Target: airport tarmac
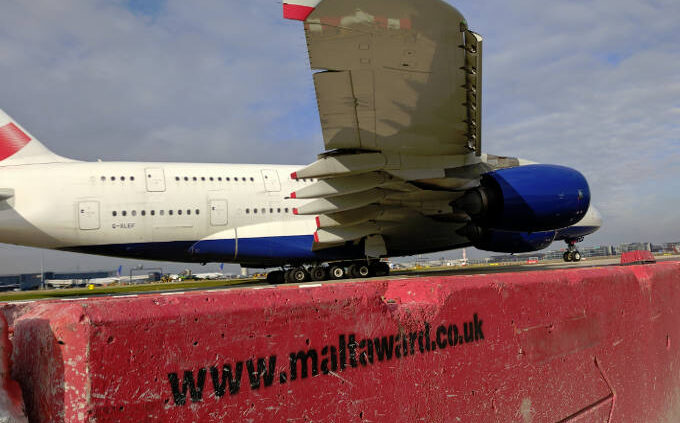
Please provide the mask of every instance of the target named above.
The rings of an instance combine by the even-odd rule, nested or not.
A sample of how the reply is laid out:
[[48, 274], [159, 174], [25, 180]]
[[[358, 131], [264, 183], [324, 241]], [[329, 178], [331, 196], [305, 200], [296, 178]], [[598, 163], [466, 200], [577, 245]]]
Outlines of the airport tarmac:
[[[97, 292], [97, 288], [84, 294], [82, 289], [76, 290], [70, 295], [69, 290], [60, 290], [52, 291], [55, 296], [51, 296], [49, 292], [39, 291], [8, 293], [2, 296], [0, 302], [7, 302], [16, 303], [58, 299], [64, 301], [73, 301], [96, 297], [133, 297], [147, 294], [178, 295], [186, 292], [205, 291], [215, 291], [233, 289], [271, 289], [281, 286], [289, 286], [293, 284], [281, 285], [272, 285], [263, 280], [254, 281], [250, 280], [246, 281], [233, 280], [212, 286], [205, 286], [189, 287], [185, 284], [181, 287], [174, 288], [172, 284], [164, 285], [158, 289], [152, 289], [141, 292], [119, 292], [111, 293]], [[491, 274], [502, 273], [531, 272], [549, 270], [618, 266], [620, 261], [619, 256], [610, 258], [588, 259], [577, 263], [553, 262], [529, 264], [503, 264], [475, 265], [463, 267], [443, 268], [426, 268], [413, 270], [395, 271], [389, 277], [373, 278], [372, 280], [388, 279], [393, 280], [407, 279], [423, 277]], [[331, 281], [309, 282], [298, 285], [304, 288], [310, 288], [330, 283], [343, 283], [357, 281], [357, 279], [344, 279]], [[680, 256], [660, 256], [656, 257], [656, 261], [680, 261]], [[30, 298], [30, 293], [36, 293], [42, 298]]]

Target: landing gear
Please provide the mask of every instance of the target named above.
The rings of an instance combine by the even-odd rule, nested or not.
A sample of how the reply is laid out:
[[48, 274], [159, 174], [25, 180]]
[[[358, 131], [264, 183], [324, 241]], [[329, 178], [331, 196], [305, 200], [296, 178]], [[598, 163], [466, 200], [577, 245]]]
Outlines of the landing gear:
[[272, 284], [287, 283], [301, 283], [309, 281], [338, 280], [348, 277], [355, 278], [369, 278], [375, 276], [387, 276], [390, 270], [388, 264], [384, 262], [377, 261], [369, 262], [365, 260], [354, 262], [337, 262], [326, 266], [319, 264], [310, 267], [302, 266], [269, 272], [267, 275], [267, 281]]
[[307, 282], [310, 277], [308, 271], [303, 267], [299, 267], [291, 270], [287, 275], [286, 282], [291, 283], [300, 283]]
[[321, 266], [316, 266], [311, 268], [309, 274], [310, 272], [311, 280], [314, 281], [322, 281], [327, 279], [327, 270], [325, 267]]
[[567, 243], [568, 249], [563, 255], [564, 262], [577, 262], [581, 261], [582, 257], [581, 253], [577, 250], [576, 245], [577, 242], [581, 242], [584, 238], [580, 238], [576, 239], [571, 239], [564, 241]]
[[285, 282], [285, 273], [282, 269], [277, 271], [268, 272], [266, 281], [272, 284], [280, 284]]
[[349, 272], [352, 278], [365, 278], [371, 276], [371, 272], [368, 264], [362, 263], [354, 263], [349, 268]]
[[339, 280], [344, 278], [346, 274], [345, 268], [343, 266], [333, 265], [330, 268], [329, 272], [329, 276], [331, 280]]
[[390, 270], [389, 266], [387, 263], [383, 262], [375, 262], [371, 264], [371, 272], [374, 276], [379, 277], [383, 277], [388, 275]]

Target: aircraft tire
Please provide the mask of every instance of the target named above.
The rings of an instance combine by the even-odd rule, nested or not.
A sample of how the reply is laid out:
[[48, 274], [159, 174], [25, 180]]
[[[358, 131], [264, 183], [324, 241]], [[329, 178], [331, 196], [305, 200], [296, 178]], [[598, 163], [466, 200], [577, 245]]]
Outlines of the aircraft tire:
[[288, 269], [284, 271], [284, 283], [294, 283], [294, 282], [291, 277], [291, 272], [295, 269]]
[[349, 270], [350, 274], [354, 278], [365, 278], [371, 276], [371, 268], [366, 264], [356, 263], [351, 265]]
[[345, 267], [336, 265], [332, 265], [330, 268], [328, 273], [329, 279], [334, 280], [338, 280], [343, 279], [346, 275]]
[[580, 262], [582, 257], [581, 256], [580, 252], [576, 251], [574, 251], [572, 255], [572, 261], [576, 262]]
[[307, 282], [309, 279], [309, 274], [305, 269], [304, 267], [299, 267], [292, 270], [289, 275], [292, 284], [293, 283], [300, 283]]
[[310, 272], [311, 280], [314, 281], [322, 281], [327, 279], [328, 273], [327, 275], [327, 270], [325, 267], [321, 266], [316, 266], [311, 268]]
[[376, 262], [371, 265], [371, 273], [375, 276], [381, 277], [389, 275], [389, 270], [390, 272], [389, 266], [387, 263], [381, 262]]
[[279, 270], [277, 271], [268, 272], [266, 281], [272, 284], [280, 284], [285, 282], [285, 275], [283, 271]]
[[570, 262], [571, 260], [571, 254], [570, 252], [566, 252], [563, 254], [563, 258], [565, 262]]

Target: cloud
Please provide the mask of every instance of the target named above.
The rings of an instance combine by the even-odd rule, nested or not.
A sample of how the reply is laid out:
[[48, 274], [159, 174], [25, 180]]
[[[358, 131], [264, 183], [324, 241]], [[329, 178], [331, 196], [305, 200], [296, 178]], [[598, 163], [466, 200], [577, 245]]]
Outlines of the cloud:
[[[314, 90], [301, 23], [281, 20], [281, 4], [267, 0], [251, 0], [246, 2], [157, 0], [151, 2], [87, 0], [4, 2], [0, 22], [0, 105], [57, 153], [80, 159], [213, 162], [310, 163], [323, 148]], [[567, 2], [529, 0], [456, 2], [472, 28], [485, 36], [484, 81], [484, 151], [573, 166], [589, 178], [595, 203], [605, 215], [605, 227], [590, 242], [616, 243], [624, 241], [680, 239], [680, 227], [678, 191], [680, 148], [680, 3], [675, 0], [583, 0]]]

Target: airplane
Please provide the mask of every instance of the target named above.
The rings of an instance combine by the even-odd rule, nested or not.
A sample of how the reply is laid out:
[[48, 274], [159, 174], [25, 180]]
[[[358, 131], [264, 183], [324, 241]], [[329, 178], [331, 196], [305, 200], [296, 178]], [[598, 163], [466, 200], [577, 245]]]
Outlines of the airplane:
[[482, 37], [469, 29], [466, 20], [455, 8], [440, 0], [287, 0], [283, 6], [284, 18], [303, 21], [316, 91], [325, 149], [314, 163], [304, 166], [281, 165], [79, 161], [54, 154], [7, 114], [0, 111], [0, 242], [20, 245], [111, 256], [165, 261], [237, 263], [251, 268], [279, 268], [268, 273], [268, 280], [275, 283], [388, 275], [389, 265], [382, 258], [415, 255], [472, 246], [485, 251], [516, 253], [540, 250], [561, 239], [568, 245], [565, 261], [579, 261], [581, 256], [574, 244], [600, 228], [603, 219], [590, 202], [590, 190], [584, 175], [572, 168], [482, 153]]

